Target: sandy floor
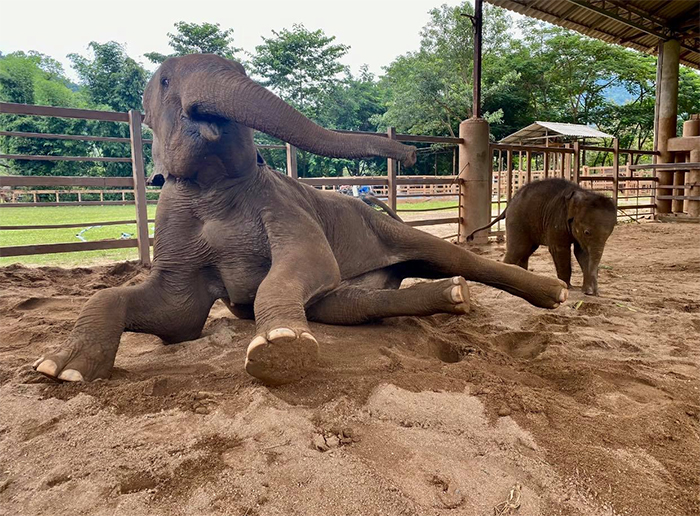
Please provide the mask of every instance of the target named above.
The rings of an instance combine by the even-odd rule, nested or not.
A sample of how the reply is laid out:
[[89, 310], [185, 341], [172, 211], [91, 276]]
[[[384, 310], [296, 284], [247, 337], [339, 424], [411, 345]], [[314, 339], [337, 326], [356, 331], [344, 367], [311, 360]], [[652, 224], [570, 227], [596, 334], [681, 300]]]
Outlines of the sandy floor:
[[[697, 226], [648, 223], [618, 226], [609, 243], [600, 276], [602, 298], [589, 298], [574, 290], [569, 302], [555, 311], [543, 311], [500, 291], [472, 283], [473, 311], [470, 315], [396, 319], [354, 328], [312, 325], [322, 347], [322, 366], [299, 384], [269, 389], [243, 373], [244, 351], [254, 331], [252, 322], [237, 320], [217, 303], [201, 339], [166, 347], [155, 337], [125, 334], [112, 380], [79, 385], [56, 385], [30, 371], [29, 363], [66, 337], [83, 303], [96, 289], [138, 281], [144, 272], [129, 264], [81, 269], [7, 267], [0, 270], [0, 515], [294, 515], [490, 515], [517, 484], [521, 486], [518, 515], [699, 515], [700, 407], [700, 233]], [[536, 272], [554, 274], [553, 264], [544, 250], [531, 261]], [[500, 259], [503, 246], [494, 244], [476, 251]]]

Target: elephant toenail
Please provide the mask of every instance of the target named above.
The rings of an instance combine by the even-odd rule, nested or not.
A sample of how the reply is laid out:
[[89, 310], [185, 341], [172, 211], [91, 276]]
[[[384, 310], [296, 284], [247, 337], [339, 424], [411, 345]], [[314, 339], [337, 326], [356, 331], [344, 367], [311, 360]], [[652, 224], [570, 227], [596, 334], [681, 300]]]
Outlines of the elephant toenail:
[[256, 336], [250, 343], [248, 347], [248, 350], [250, 350], [263, 345], [267, 343], [267, 339], [266, 339], [262, 336]]
[[54, 361], [50, 360], [45, 360], [36, 367], [36, 371], [49, 376], [55, 377], [57, 372], [58, 367]]
[[83, 376], [79, 371], [72, 369], [64, 369], [58, 377], [58, 379], [69, 382], [80, 382], [84, 380]]
[[33, 369], [35, 369], [36, 370], [40, 363], [44, 361], [44, 357], [42, 355], [42, 357], [35, 361], [32, 365]]
[[296, 333], [292, 330], [288, 328], [279, 328], [271, 330], [268, 334], [268, 340], [272, 341], [276, 340], [280, 338], [296, 338]]
[[305, 338], [304, 339], [313, 341], [316, 344], [318, 344], [318, 342], [316, 338], [308, 332], [302, 332], [300, 335], [301, 338]]
[[452, 277], [451, 280], [454, 285], [459, 285], [460, 283], [460, 277], [458, 276], [454, 276], [456, 277]]
[[559, 301], [563, 303], [564, 302], [568, 299], [568, 295], [569, 293], [567, 289], [563, 289], [560, 294], [559, 297]]
[[451, 297], [452, 301], [456, 303], [460, 303], [464, 302], [464, 299], [461, 291], [461, 287], [460, 286], [456, 286], [451, 288]]

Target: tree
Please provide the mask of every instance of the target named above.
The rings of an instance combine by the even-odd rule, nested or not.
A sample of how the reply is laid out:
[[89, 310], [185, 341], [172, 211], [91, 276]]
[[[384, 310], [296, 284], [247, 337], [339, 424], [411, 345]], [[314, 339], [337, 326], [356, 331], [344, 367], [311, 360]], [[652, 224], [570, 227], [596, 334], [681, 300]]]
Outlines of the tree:
[[143, 92], [149, 77], [148, 72], [138, 63], [127, 55], [123, 47], [119, 44], [113, 41], [102, 44], [93, 41], [89, 45], [94, 57], [89, 58], [76, 54], [71, 54], [67, 57], [71, 60], [86, 94], [93, 104], [103, 106], [112, 110], [125, 112], [131, 109], [141, 109]]
[[[471, 115], [473, 52], [473, 31], [470, 20], [461, 14], [473, 14], [473, 8], [467, 1], [456, 7], [443, 6], [430, 11], [430, 21], [423, 29], [420, 50], [399, 57], [390, 64], [381, 82], [387, 93], [388, 100], [387, 111], [381, 121], [383, 126], [395, 126], [399, 131], [411, 133], [456, 136], [460, 122]], [[508, 27], [511, 22], [509, 17], [502, 9], [486, 6], [484, 11], [483, 64], [482, 74], [484, 87], [482, 95], [485, 107], [492, 95], [513, 83], [516, 75], [510, 73], [495, 75], [489, 73], [493, 61], [498, 61], [510, 41]], [[503, 116], [498, 108], [483, 115], [493, 123], [498, 123]]]
[[[349, 47], [341, 44], [333, 44], [335, 37], [325, 35], [322, 30], [310, 31], [303, 26], [295, 24], [290, 30], [273, 31], [274, 38], [264, 38], [264, 43], [256, 47], [256, 52], [251, 59], [252, 72], [264, 86], [268, 87], [282, 98], [316, 122], [323, 124], [324, 113], [332, 100], [332, 96], [341, 86], [342, 80], [338, 75], [344, 72], [348, 73], [347, 68], [338, 61], [347, 53]], [[331, 160], [300, 151], [297, 164], [300, 177], [326, 174], [340, 175], [348, 162], [348, 160]]]
[[347, 67], [338, 61], [350, 50], [348, 46], [340, 44], [333, 44], [335, 37], [326, 35], [322, 30], [310, 31], [302, 25], [294, 24], [291, 30], [273, 31], [274, 38], [263, 38], [264, 43], [256, 47], [256, 52], [250, 61], [253, 73], [260, 78], [263, 85], [270, 88], [282, 98], [312, 118], [317, 118], [320, 113], [320, 107], [325, 99], [337, 85], [339, 73], [347, 72]]
[[199, 24], [180, 21], [175, 24], [176, 33], [168, 33], [170, 47], [175, 51], [171, 55], [166, 55], [156, 52], [143, 54], [152, 62], [159, 64], [171, 57], [199, 53], [215, 54], [228, 59], [236, 59], [236, 53], [242, 50], [233, 46], [233, 29], [222, 30], [219, 24], [204, 23]]
[[[0, 57], [0, 101], [66, 107], [85, 107], [84, 100], [69, 87], [70, 83], [64, 75], [61, 65], [51, 57], [31, 51], [26, 53], [16, 52]], [[0, 139], [0, 151], [7, 154], [48, 155], [88, 155], [92, 148], [89, 142], [58, 140], [47, 140], [30, 138], [4, 137]], [[88, 124], [85, 120], [67, 119], [51, 117], [34, 117], [10, 115], [1, 115], [0, 126], [5, 131], [48, 133], [68, 133], [77, 134], [86, 130]], [[23, 175], [56, 175], [89, 174], [94, 164], [86, 163], [11, 160], [1, 167]]]

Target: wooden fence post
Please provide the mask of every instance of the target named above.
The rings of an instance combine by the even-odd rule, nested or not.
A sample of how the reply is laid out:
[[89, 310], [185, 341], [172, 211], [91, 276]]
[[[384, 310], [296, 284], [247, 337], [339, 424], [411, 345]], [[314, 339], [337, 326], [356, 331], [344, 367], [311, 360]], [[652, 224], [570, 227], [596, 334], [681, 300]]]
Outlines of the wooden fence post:
[[[397, 161], [388, 157], [387, 162], [388, 197], [388, 204], [395, 212], [397, 208], [397, 186], [396, 182], [397, 170]], [[389, 127], [387, 133], [389, 139], [396, 140], [396, 131], [394, 127]]]
[[509, 149], [507, 152], [506, 162], [507, 164], [507, 188], [506, 193], [507, 203], [511, 202], [512, 194], [513, 170], [513, 152]]
[[297, 158], [297, 148], [286, 142], [287, 171], [287, 175], [295, 179], [298, 179]]
[[617, 210], [618, 207], [619, 185], [619, 142], [618, 138], [613, 138], [613, 173], [614, 177], [613, 186], [613, 201]]
[[573, 172], [574, 176], [573, 181], [580, 185], [580, 143], [576, 140], [573, 145], [574, 152], [573, 157]]
[[531, 155], [531, 151], [527, 149], [526, 154], [526, 183], [528, 184], [531, 182], [532, 178], [532, 172]]
[[[696, 200], [700, 197], [700, 170], [694, 169], [689, 171], [685, 174], [686, 182], [692, 186], [688, 189], [683, 191], [682, 195], [690, 197], [686, 200], [685, 207], [685, 211], [692, 217], [700, 217], [700, 200]], [[700, 114], [692, 114], [690, 120], [683, 123], [683, 137], [691, 137], [700, 135]], [[691, 150], [689, 154], [689, 162], [700, 162], [700, 150]]]
[[141, 132], [142, 116], [140, 111], [131, 109], [128, 113], [129, 119], [131, 153], [132, 169], [134, 184], [134, 197], [136, 209], [137, 236], [139, 256], [139, 261], [145, 265], [150, 264], [150, 250], [147, 207], [146, 196], [146, 180], [144, 168], [143, 153], [142, 130]]

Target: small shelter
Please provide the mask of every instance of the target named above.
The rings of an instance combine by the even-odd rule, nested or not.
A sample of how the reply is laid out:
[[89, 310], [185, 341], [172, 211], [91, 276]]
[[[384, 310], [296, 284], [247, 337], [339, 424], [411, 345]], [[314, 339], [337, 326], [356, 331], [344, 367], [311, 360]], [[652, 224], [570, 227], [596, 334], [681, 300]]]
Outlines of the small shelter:
[[523, 144], [527, 143], [548, 145], [550, 141], [554, 140], [560, 142], [575, 141], [579, 139], [587, 139], [614, 138], [613, 136], [588, 126], [579, 124], [537, 121], [501, 139], [499, 143], [504, 143]]

